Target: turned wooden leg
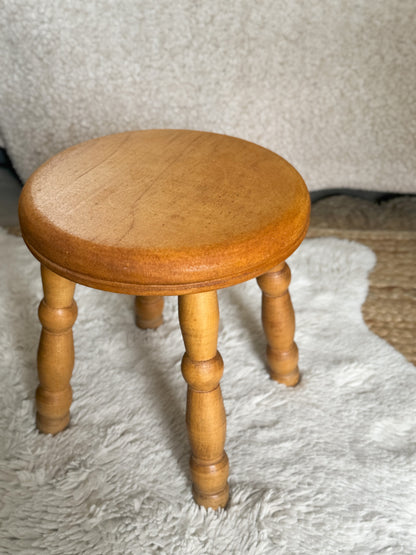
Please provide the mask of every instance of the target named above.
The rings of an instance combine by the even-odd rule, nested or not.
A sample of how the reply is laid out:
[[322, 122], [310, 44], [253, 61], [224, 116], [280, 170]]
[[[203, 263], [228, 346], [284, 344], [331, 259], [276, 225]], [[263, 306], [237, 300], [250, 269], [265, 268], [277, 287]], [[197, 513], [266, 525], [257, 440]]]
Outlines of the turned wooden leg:
[[136, 325], [142, 329], [157, 329], [163, 322], [163, 314], [164, 298], [160, 296], [136, 296], [135, 303]]
[[36, 392], [37, 416], [36, 423], [38, 428], [41, 432], [55, 434], [66, 428], [70, 418], [69, 410], [72, 400], [72, 391], [70, 383], [74, 362], [74, 350], [72, 328], [77, 316], [77, 307], [73, 297], [75, 287], [74, 283], [57, 275], [42, 265], [41, 271], [44, 293], [44, 298], [39, 305], [39, 318], [42, 325], [42, 329], [38, 352], [38, 372], [40, 384]]
[[262, 320], [265, 333], [268, 342], [267, 349], [267, 359], [271, 376], [275, 380], [288, 386], [293, 386], [297, 384], [300, 378], [298, 366], [298, 348], [294, 341], [295, 325], [295, 317], [288, 289], [291, 276], [289, 266], [284, 262], [265, 274], [256, 279], [262, 291]]
[[217, 342], [219, 314], [216, 290], [202, 293], [184, 295], [179, 297], [179, 318], [186, 351], [182, 361], [182, 373], [188, 385], [186, 420], [192, 453], [190, 464], [194, 499], [198, 504], [215, 509], [226, 506], [229, 496], [228, 479], [228, 459], [224, 449], [226, 429], [226, 417], [219, 382], [223, 372], [223, 361], [217, 350]]

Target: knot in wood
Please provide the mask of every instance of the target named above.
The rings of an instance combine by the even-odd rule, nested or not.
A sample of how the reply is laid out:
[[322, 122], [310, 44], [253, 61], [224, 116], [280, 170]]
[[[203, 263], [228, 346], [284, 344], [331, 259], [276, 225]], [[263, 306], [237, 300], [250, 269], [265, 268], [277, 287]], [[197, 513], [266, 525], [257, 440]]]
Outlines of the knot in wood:
[[222, 358], [219, 352], [217, 351], [216, 356], [209, 360], [205, 361], [193, 361], [186, 352], [182, 360], [181, 370], [185, 380], [191, 388], [197, 391], [208, 392], [216, 388], [222, 376], [224, 366]]

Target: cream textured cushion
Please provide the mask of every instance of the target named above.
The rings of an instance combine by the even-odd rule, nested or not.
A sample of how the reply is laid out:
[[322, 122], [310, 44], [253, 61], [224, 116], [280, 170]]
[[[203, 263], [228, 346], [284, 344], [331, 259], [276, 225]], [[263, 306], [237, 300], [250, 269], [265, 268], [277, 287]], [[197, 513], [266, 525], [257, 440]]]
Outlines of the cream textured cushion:
[[416, 80], [415, 1], [319, 0], [227, 0], [175, 0], [87, 0], [16, 0], [1, 3], [0, 40], [3, 67], [0, 82], [0, 137], [23, 180], [42, 162], [65, 147], [85, 139], [122, 130], [166, 127], [199, 129], [227, 133], [262, 144], [286, 157], [300, 171], [311, 190], [342, 187], [395, 192], [416, 192]]

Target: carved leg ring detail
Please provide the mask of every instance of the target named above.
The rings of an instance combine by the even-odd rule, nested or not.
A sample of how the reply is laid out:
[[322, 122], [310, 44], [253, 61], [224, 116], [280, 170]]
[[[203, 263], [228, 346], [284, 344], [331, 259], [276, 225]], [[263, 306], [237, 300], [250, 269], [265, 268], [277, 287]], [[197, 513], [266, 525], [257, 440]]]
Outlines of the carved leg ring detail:
[[289, 266], [284, 262], [256, 279], [263, 293], [262, 298], [262, 323], [268, 343], [267, 348], [267, 358], [270, 374], [273, 379], [288, 386], [293, 386], [297, 384], [300, 378], [298, 366], [298, 348], [294, 341], [295, 325], [295, 316], [288, 289], [291, 276]]
[[227, 481], [229, 467], [227, 455], [224, 450], [226, 427], [226, 417], [219, 383], [223, 372], [223, 361], [217, 350], [217, 340], [219, 316], [216, 291], [204, 293], [190, 294], [179, 297], [179, 317], [186, 350], [182, 363], [182, 373], [188, 385], [186, 423], [192, 452], [190, 464], [194, 499], [198, 504], [215, 509], [226, 506], [229, 496], [229, 490]]
[[70, 418], [69, 410], [72, 400], [72, 392], [70, 381], [74, 364], [74, 350], [72, 328], [77, 316], [77, 307], [73, 297], [75, 287], [74, 283], [61, 277], [42, 266], [41, 270], [44, 293], [44, 298], [39, 305], [39, 316], [42, 326], [38, 352], [38, 374], [40, 384], [36, 392], [37, 415], [36, 422], [38, 428], [41, 432], [55, 434], [66, 428]]

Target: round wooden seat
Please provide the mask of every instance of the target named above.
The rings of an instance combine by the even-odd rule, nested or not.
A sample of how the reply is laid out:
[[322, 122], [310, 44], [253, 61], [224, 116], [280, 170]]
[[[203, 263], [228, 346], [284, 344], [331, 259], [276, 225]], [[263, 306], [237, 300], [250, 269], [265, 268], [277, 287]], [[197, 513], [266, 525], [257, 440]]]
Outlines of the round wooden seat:
[[139, 295], [161, 295], [189, 293], [216, 289], [259, 276], [282, 261], [296, 249], [306, 234], [310, 209], [309, 196], [302, 178], [290, 164], [269, 150], [243, 140], [211, 133], [179, 130], [148, 130], [111, 135], [79, 144], [60, 153], [41, 166], [31, 177], [23, 190], [19, 207], [22, 234], [29, 248], [45, 267], [75, 282], [102, 289]]

